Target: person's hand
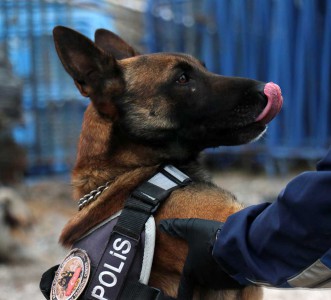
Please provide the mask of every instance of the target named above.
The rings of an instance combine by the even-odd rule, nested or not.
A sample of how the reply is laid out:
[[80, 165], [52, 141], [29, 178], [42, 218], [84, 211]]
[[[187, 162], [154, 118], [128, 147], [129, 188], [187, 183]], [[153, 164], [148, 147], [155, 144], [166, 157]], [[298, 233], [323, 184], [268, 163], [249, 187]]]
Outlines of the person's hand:
[[191, 218], [192, 219], [172, 219], [162, 220], [159, 225], [160, 230], [174, 237], [183, 239], [188, 242], [189, 251], [184, 266], [178, 293], [178, 299], [191, 299], [196, 285], [211, 289], [237, 289], [243, 287], [226, 273], [222, 269], [217, 263], [212, 256], [212, 250], [216, 237], [217, 232], [222, 227], [223, 223], [215, 221]]

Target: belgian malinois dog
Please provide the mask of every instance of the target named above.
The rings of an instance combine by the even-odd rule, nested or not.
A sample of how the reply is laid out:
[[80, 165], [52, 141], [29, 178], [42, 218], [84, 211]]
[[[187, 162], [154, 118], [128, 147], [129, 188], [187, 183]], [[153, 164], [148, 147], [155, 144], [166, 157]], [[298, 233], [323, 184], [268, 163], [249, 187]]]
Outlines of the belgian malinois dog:
[[[264, 83], [250, 79], [219, 76], [208, 71], [203, 63], [189, 55], [170, 53], [160, 53], [141, 55], [114, 33], [103, 29], [95, 31], [95, 43], [78, 32], [59, 26], [54, 29], [54, 38], [57, 51], [63, 66], [73, 79], [76, 86], [82, 95], [90, 98], [91, 102], [86, 110], [79, 142], [76, 164], [72, 173], [73, 197], [77, 199], [109, 181], [109, 187], [95, 200], [74, 215], [64, 228], [60, 238], [62, 245], [69, 247], [92, 228], [123, 208], [124, 201], [136, 187], [155, 173], [162, 164], [172, 164], [191, 177], [193, 183], [172, 193], [155, 215], [156, 222], [169, 218], [198, 218], [225, 221], [227, 217], [243, 208], [231, 193], [213, 184], [199, 163], [199, 153], [206, 148], [227, 145], [238, 145], [248, 143], [259, 138], [266, 130], [267, 123], [276, 116], [282, 106], [282, 99], [279, 87], [272, 83]], [[157, 231], [154, 259], [149, 284], [162, 290], [165, 294], [176, 297], [182, 269], [187, 253], [187, 244]], [[260, 299], [262, 294], [261, 289], [253, 286], [240, 290], [204, 291], [204, 299]], [[199, 287], [196, 287], [195, 298], [199, 295]]]

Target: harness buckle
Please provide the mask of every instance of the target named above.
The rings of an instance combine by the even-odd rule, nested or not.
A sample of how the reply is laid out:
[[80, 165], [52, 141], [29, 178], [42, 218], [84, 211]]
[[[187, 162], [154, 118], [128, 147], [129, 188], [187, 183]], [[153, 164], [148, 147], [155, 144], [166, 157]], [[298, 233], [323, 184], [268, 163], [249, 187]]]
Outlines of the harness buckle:
[[152, 208], [151, 213], [152, 214], [153, 214], [157, 211], [159, 207], [161, 202], [160, 201], [157, 205]]

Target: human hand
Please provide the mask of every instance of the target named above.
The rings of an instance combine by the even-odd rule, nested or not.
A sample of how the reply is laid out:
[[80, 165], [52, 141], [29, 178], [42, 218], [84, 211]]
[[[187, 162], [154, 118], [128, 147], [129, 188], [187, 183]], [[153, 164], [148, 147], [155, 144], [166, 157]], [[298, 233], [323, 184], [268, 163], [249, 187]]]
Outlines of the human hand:
[[178, 299], [191, 299], [196, 285], [211, 289], [236, 289], [244, 287], [226, 273], [222, 269], [217, 263], [212, 256], [212, 250], [216, 237], [216, 233], [222, 227], [223, 223], [215, 221], [192, 218], [190, 219], [172, 219], [162, 220], [159, 225], [160, 230], [174, 237], [183, 239], [188, 242], [189, 251], [184, 266], [181, 280], [178, 292]]

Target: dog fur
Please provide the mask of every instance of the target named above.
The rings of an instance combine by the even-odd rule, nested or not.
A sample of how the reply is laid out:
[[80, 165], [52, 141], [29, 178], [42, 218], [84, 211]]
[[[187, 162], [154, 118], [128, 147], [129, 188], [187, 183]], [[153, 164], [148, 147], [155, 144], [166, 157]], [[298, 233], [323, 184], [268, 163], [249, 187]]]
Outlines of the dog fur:
[[[72, 76], [77, 87], [83, 96], [91, 98], [91, 102], [85, 113], [78, 149], [76, 163], [72, 173], [73, 197], [78, 199], [109, 180], [111, 185], [93, 202], [74, 215], [64, 228], [60, 238], [62, 245], [69, 247], [92, 228], [122, 208], [125, 200], [136, 187], [155, 173], [162, 163], [171, 163], [194, 179], [191, 185], [175, 191], [160, 208], [155, 216], [157, 224], [161, 219], [174, 218], [199, 218], [223, 221], [230, 215], [243, 208], [231, 193], [213, 184], [199, 162], [199, 154], [204, 148], [225, 145], [237, 145], [247, 143], [259, 137], [266, 130], [266, 124], [254, 121], [266, 105], [266, 100], [261, 91], [262, 83], [248, 79], [221, 76], [208, 72], [202, 63], [189, 55], [168, 53], [141, 55], [115, 34], [103, 29], [96, 31], [95, 42], [70, 29], [59, 26], [54, 29], [54, 38], [57, 51], [66, 70]], [[176, 297], [180, 276], [187, 253], [187, 247], [185, 243], [157, 231], [155, 255], [149, 285], [162, 289], [168, 295]], [[239, 290], [207, 291], [197, 287], [194, 299], [261, 299], [262, 293], [260, 288], [253, 286]]]

